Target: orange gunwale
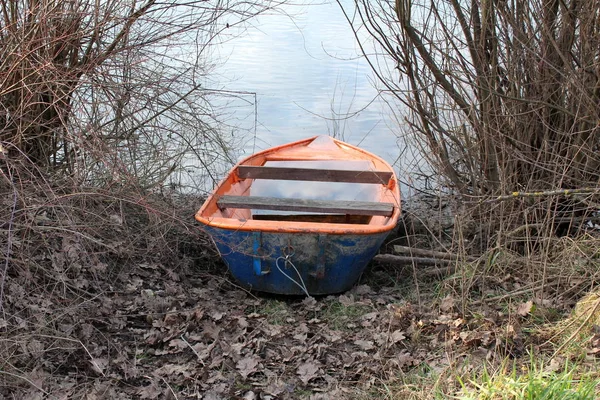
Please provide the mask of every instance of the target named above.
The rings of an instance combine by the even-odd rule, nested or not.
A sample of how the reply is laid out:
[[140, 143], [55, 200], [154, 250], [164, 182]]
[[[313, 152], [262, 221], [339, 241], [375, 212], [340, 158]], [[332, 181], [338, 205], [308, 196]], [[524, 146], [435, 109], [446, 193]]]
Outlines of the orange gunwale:
[[[279, 233], [315, 233], [341, 235], [348, 234], [365, 235], [385, 232], [394, 228], [400, 215], [400, 196], [395, 174], [390, 165], [378, 156], [357, 147], [330, 137], [332, 142], [336, 144], [339, 149], [314, 150], [306, 147], [320, 136], [310, 138], [270, 148], [259, 152], [245, 158], [236, 164], [216, 187], [195, 216], [196, 220], [208, 226], [221, 229], [241, 231], [259, 231]], [[237, 167], [241, 165], [250, 165], [259, 166], [263, 165], [268, 161], [291, 161], [366, 160], [373, 162], [377, 170], [392, 171], [392, 176], [387, 185], [378, 185], [379, 201], [393, 203], [394, 207], [392, 215], [388, 217], [373, 217], [371, 224], [354, 224], [261, 220], [256, 220], [249, 218], [236, 218], [219, 216], [220, 212], [217, 206], [217, 200], [219, 196], [227, 194], [247, 195], [251, 186], [252, 180], [245, 186], [235, 185], [243, 182], [236, 174]]]

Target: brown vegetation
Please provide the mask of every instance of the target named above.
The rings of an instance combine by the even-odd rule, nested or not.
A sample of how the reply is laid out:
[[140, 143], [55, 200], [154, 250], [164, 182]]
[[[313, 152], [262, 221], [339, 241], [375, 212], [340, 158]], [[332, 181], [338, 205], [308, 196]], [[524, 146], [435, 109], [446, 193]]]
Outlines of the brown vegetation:
[[582, 225], [577, 219], [590, 217], [598, 207], [597, 193], [582, 197], [551, 193], [530, 200], [490, 203], [480, 203], [487, 199], [514, 192], [536, 192], [599, 187], [600, 99], [600, 3], [596, 1], [535, 0], [526, 2], [398, 0], [394, 3], [381, 1], [357, 1], [355, 10], [344, 10], [356, 31], [366, 29], [377, 43], [382, 58], [368, 56], [385, 91], [402, 105], [397, 112], [405, 133], [416, 138], [415, 143], [423, 147], [423, 153], [447, 187], [466, 201], [475, 202], [475, 218], [488, 225], [486, 246], [497, 241], [496, 231], [504, 236], [517, 229], [535, 230], [534, 235], [542, 237], [574, 230]]
[[[358, 1], [357, 15], [393, 63], [389, 71], [375, 70], [389, 92], [405, 105], [404, 128], [417, 136], [452, 198], [426, 197], [434, 204], [431, 216], [409, 206], [404, 224], [386, 251], [401, 243], [402, 265], [375, 264], [350, 293], [319, 299], [281, 299], [249, 293], [231, 283], [210, 242], [192, 220], [201, 199], [172, 192], [165, 184], [193, 156], [201, 163], [197, 174], [210, 178], [213, 165], [228, 157], [201, 79], [207, 70], [202, 55], [230, 24], [241, 23], [273, 3], [199, 2], [177, 8], [150, 0], [141, 4], [0, 0], [0, 345], [0, 396], [19, 398], [263, 398], [431, 398], [432, 391], [441, 396], [459, 395], [464, 380], [491, 369], [502, 370], [506, 359], [527, 369], [529, 350], [537, 357], [573, 361], [594, 368], [600, 345], [595, 327], [599, 300], [592, 295], [576, 311], [574, 321], [554, 326], [598, 280], [599, 240], [594, 226], [598, 207], [600, 35], [599, 2], [543, 0], [526, 2], [472, 1]], [[194, 56], [182, 57], [178, 45], [194, 32]], [[423, 256], [434, 270], [418, 264]]]
[[179, 179], [190, 167], [190, 158], [202, 164], [203, 175], [209, 174], [215, 163], [228, 158], [227, 147], [219, 132], [220, 116], [207, 99], [218, 90], [208, 89], [206, 75], [211, 67], [208, 56], [213, 44], [226, 38], [228, 27], [241, 24], [277, 3], [269, 1], [250, 3], [242, 1], [223, 4], [219, 1], [181, 4], [165, 4], [151, 0], [139, 3], [116, 0], [103, 3], [86, 0], [63, 2], [24, 0], [2, 0], [0, 25], [0, 141], [12, 157], [25, 157], [39, 168], [46, 168], [75, 177], [78, 182], [101, 186], [116, 180], [120, 183], [137, 184], [148, 188], [162, 184], [172, 175]]

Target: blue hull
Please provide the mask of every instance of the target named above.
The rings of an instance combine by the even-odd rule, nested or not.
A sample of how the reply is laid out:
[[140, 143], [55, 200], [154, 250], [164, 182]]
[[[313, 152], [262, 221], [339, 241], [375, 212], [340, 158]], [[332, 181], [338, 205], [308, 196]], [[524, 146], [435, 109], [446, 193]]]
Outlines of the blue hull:
[[309, 233], [278, 233], [229, 230], [205, 226], [205, 230], [211, 235], [224, 261], [228, 266], [235, 279], [245, 288], [265, 292], [290, 295], [304, 295], [306, 290], [311, 295], [318, 295], [338, 293], [348, 290], [354, 285], [382, 244], [389, 232], [365, 235], [340, 235]]

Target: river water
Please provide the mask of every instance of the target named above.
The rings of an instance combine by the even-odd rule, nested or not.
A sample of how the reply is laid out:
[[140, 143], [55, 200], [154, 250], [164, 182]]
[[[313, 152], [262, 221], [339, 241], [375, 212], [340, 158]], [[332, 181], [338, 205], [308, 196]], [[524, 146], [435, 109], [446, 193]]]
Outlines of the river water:
[[[286, 5], [281, 10], [259, 16], [242, 29], [231, 27], [231, 39], [218, 46], [216, 57], [225, 63], [216, 69], [215, 83], [223, 90], [245, 92], [236, 97], [227, 96], [226, 114], [232, 131], [244, 136], [238, 158], [269, 147], [316, 135], [327, 134], [361, 147], [378, 155], [401, 169], [402, 165], [398, 160], [401, 144], [395, 134], [388, 107], [380, 96], [370, 68], [361, 54], [355, 37], [338, 4], [333, 1], [296, 5]], [[343, 1], [350, 8], [353, 2]]]

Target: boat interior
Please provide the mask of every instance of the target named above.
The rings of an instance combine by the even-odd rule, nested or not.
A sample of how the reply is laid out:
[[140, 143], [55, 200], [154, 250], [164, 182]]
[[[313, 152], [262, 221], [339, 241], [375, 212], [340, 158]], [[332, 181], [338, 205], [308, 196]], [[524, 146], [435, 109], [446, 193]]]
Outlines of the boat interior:
[[368, 154], [356, 151], [354, 147], [343, 149], [328, 136], [314, 147], [303, 146], [293, 151], [288, 150], [253, 156], [235, 168], [225, 181], [217, 188], [209, 205], [201, 211], [204, 217], [231, 219], [242, 221], [277, 221], [285, 224], [312, 223], [366, 225], [385, 225], [391, 218], [398, 204], [397, 189], [394, 174], [384, 162]]

